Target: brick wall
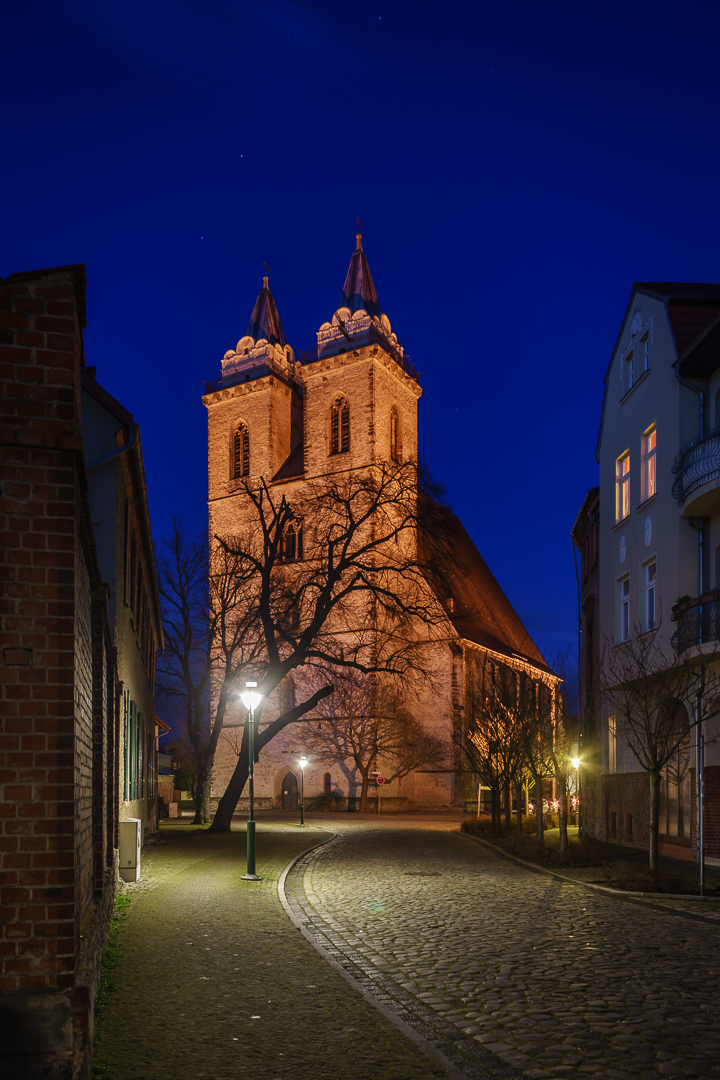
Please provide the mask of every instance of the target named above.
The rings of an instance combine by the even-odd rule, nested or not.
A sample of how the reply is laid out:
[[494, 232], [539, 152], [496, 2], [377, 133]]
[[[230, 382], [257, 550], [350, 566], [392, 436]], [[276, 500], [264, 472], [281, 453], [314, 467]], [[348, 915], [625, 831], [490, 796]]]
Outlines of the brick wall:
[[[706, 766], [704, 771], [705, 781], [705, 856], [716, 858], [720, 857], [720, 766]], [[691, 843], [694, 854], [697, 847], [697, 799], [695, 769], [691, 769]]]

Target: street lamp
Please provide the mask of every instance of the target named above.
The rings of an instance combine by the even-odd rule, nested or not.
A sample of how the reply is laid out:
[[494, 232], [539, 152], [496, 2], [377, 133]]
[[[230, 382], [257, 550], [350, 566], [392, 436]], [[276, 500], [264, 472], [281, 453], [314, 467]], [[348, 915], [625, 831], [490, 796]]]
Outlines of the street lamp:
[[263, 696], [257, 691], [257, 683], [249, 680], [246, 684], [246, 690], [240, 695], [244, 706], [248, 711], [248, 778], [249, 810], [247, 824], [247, 871], [241, 880], [258, 881], [262, 879], [256, 874], [255, 855], [254, 786], [254, 738], [255, 710], [261, 701]]
[[304, 772], [305, 768], [308, 764], [308, 761], [304, 755], [300, 759], [299, 763], [301, 770], [301, 791], [300, 808], [301, 826], [304, 826]]
[[580, 774], [579, 770], [580, 766], [580, 757], [575, 757], [570, 760], [577, 774], [577, 792], [576, 796], [577, 802], [577, 810], [576, 814], [577, 818], [578, 838], [582, 835], [580, 812]]

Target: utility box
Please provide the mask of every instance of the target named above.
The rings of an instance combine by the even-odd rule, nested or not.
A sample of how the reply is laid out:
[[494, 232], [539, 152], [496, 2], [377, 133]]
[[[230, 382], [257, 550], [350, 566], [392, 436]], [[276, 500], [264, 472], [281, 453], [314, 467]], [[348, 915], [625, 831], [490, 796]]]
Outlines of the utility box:
[[119, 821], [119, 872], [122, 879], [126, 881], [136, 881], [140, 879], [141, 853], [141, 820], [132, 818]]

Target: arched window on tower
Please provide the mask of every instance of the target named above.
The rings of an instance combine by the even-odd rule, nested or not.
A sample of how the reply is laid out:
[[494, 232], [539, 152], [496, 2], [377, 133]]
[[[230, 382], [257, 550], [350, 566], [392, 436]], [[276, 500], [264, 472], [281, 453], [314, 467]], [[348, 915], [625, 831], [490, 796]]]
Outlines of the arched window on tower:
[[397, 408], [394, 404], [391, 409], [390, 422], [390, 456], [393, 461], [401, 464], [402, 458], [402, 435], [399, 413]]
[[331, 408], [330, 445], [330, 454], [348, 452], [350, 445], [350, 413], [348, 400], [340, 395], [334, 399]]
[[249, 434], [247, 426], [243, 423], [240, 423], [235, 430], [233, 437], [232, 450], [232, 460], [231, 465], [233, 478], [239, 478], [249, 476]]

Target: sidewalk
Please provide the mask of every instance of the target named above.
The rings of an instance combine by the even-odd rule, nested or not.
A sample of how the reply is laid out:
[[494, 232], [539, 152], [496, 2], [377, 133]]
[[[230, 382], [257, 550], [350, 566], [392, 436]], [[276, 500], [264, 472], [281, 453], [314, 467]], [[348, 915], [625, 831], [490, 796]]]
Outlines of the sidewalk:
[[144, 851], [141, 880], [123, 894], [132, 900], [118, 940], [123, 953], [114, 978], [116, 986], [95, 1043], [94, 1077], [110, 1080], [236, 1080], [245, 1076], [254, 1080], [351, 1080], [379, 1073], [388, 1080], [441, 1080], [447, 1073], [335, 973], [289, 921], [278, 900], [277, 883], [284, 868], [297, 854], [330, 835], [318, 828], [262, 821], [258, 824], [257, 842], [259, 883], [244, 883], [245, 835], [241, 825], [230, 835], [211, 836], [203, 829], [174, 820], [162, 823], [159, 844]]

